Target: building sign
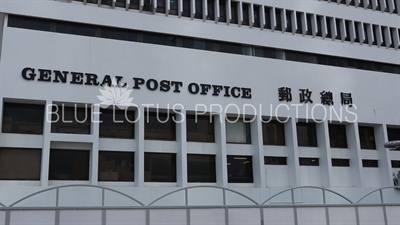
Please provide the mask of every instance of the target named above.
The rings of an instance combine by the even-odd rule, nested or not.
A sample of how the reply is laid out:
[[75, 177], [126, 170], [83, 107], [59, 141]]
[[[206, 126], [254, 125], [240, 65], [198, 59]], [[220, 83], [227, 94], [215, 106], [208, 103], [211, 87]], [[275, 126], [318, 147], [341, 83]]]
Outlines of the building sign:
[[[95, 74], [89, 73], [43, 69], [38, 69], [27, 67], [22, 70], [22, 77], [26, 80], [31, 81], [35, 81], [59, 83], [66, 83], [91, 86], [112, 86], [112, 79], [110, 75], [105, 75], [102, 80]], [[189, 93], [193, 94], [219, 96], [238, 98], [251, 99], [252, 95], [251, 88], [232, 86], [209, 84], [205, 84], [192, 82], [185, 87]], [[183, 82], [179, 81], [148, 79], [146, 80], [142, 78], [133, 77], [133, 89], [146, 89], [152, 91], [169, 92], [180, 93], [184, 84]], [[128, 84], [123, 81], [123, 76], [115, 76], [116, 82], [120, 86], [124, 87]]]

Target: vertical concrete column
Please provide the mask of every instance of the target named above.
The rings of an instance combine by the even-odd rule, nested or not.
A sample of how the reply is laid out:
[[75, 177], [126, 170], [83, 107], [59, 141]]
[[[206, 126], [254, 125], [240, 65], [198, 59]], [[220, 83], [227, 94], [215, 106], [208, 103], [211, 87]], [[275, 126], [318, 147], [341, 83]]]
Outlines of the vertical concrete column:
[[225, 118], [225, 113], [220, 113], [222, 114], [214, 114], [214, 118], [215, 137], [216, 143], [218, 146], [218, 150], [216, 156], [216, 171], [217, 185], [221, 187], [227, 187], [228, 185], [227, 159], [226, 139]]
[[388, 140], [387, 129], [386, 125], [378, 125], [374, 127], [375, 132], [376, 148], [378, 152], [379, 162], [378, 162], [380, 173], [381, 182], [381, 186], [391, 186], [393, 185], [393, 181], [391, 163], [390, 150], [385, 148], [384, 145]]
[[187, 137], [186, 116], [186, 111], [182, 109], [181, 113], [177, 113], [175, 117], [176, 125], [176, 130], [177, 140], [179, 147], [177, 155], [177, 182], [178, 186], [185, 187], [187, 186]]
[[49, 169], [50, 152], [51, 136], [51, 131], [52, 109], [52, 101], [48, 100], [45, 103], [45, 111], [43, 129], [43, 145], [42, 150], [41, 171], [41, 179], [40, 177], [42, 187], [48, 187]]
[[253, 146], [253, 171], [254, 181], [255, 187], [265, 188], [266, 186], [266, 178], [265, 174], [264, 157], [263, 143], [262, 128], [262, 124], [261, 117], [259, 116], [255, 116], [253, 121], [251, 124], [251, 142]]
[[135, 175], [134, 173], [135, 186], [139, 187], [143, 187], [144, 185], [144, 143], [144, 139], [145, 115], [146, 114], [144, 106], [138, 106], [138, 107], [135, 113], [135, 122], [136, 120], [135, 127], [135, 137], [137, 144], [135, 152], [134, 165], [135, 169], [134, 170]]
[[95, 104], [91, 107], [92, 111], [91, 122], [91, 134], [93, 138], [90, 161], [90, 177], [89, 177], [91, 185], [97, 185], [98, 183], [98, 171], [99, 151], [99, 140], [100, 120], [100, 106], [99, 104]]
[[351, 154], [350, 163], [351, 171], [352, 169], [353, 185], [356, 187], [364, 187], [364, 181], [363, 183], [364, 176], [362, 162], [361, 149], [360, 144], [359, 133], [358, 124], [359, 123], [356, 122], [346, 125], [346, 131], [348, 143], [348, 146]]
[[289, 185], [292, 187], [296, 187], [301, 185], [300, 178], [299, 154], [298, 151], [297, 130], [296, 125], [296, 119], [292, 118], [286, 122], [284, 127], [285, 131], [285, 137], [286, 143], [289, 149], [288, 154], [287, 162], [289, 170]]
[[320, 160], [321, 176], [322, 174], [321, 181], [322, 187], [328, 188], [331, 187], [332, 181], [332, 172], [331, 151], [330, 147], [329, 130], [329, 125], [327, 120], [326, 120], [321, 123], [317, 123], [316, 125], [317, 137], [318, 148], [320, 149]]

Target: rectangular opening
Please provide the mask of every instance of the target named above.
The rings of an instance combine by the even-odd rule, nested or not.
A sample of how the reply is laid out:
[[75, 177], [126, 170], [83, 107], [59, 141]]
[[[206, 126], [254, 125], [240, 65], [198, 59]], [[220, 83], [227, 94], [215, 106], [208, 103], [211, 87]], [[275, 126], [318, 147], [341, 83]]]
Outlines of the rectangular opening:
[[267, 29], [271, 29], [272, 27], [271, 16], [271, 12], [272, 8], [268, 7], [264, 7], [265, 17], [266, 25], [265, 23], [265, 28]]
[[43, 134], [43, 126], [45, 114], [44, 106], [42, 105], [25, 104], [9, 103], [5, 102], [3, 107], [3, 111], [2, 132], [5, 133], [11, 133], [34, 134]]
[[242, 25], [244, 25], [248, 26], [249, 24], [249, 4], [245, 3], [242, 3], [242, 8], [243, 20]]
[[313, 34], [312, 27], [313, 29], [312, 24], [312, 18], [313, 20], [312, 16], [314, 15], [310, 14], [307, 13], [306, 15], [307, 29], [306, 35], [311, 35]]
[[275, 30], [282, 31], [282, 17], [283, 9], [275, 8], [275, 17], [276, 25]]
[[388, 141], [400, 140], [400, 128], [392, 128], [388, 127], [387, 130], [388, 137]]
[[219, 12], [220, 16], [218, 22], [225, 22], [227, 21], [227, 17], [226, 12], [227, 11], [226, 6], [226, 0], [219, 0]]
[[169, 14], [172, 15], [178, 15], [178, 0], [169, 0], [170, 5], [170, 9]]
[[191, 15], [191, 7], [190, 9], [191, 4], [191, 0], [182, 0], [183, 7], [182, 11], [183, 9], [182, 16], [185, 17], [190, 17]]
[[346, 148], [348, 147], [347, 142], [346, 131], [346, 127], [345, 125], [333, 124], [329, 124], [329, 129], [330, 147], [333, 148]]
[[187, 115], [186, 119], [187, 125], [187, 141], [192, 142], [215, 142], [214, 133], [214, 128], [213, 117], [211, 116], [188, 115]]
[[287, 157], [277, 157], [267, 156], [265, 157], [264, 158], [264, 164], [267, 165], [287, 165]]
[[254, 21], [253, 27], [261, 28], [260, 27], [261, 22], [260, 11], [260, 7], [262, 7], [258, 5], [254, 5], [253, 9]]
[[49, 180], [89, 180], [89, 173], [90, 151], [88, 150], [74, 150], [54, 149], [50, 149], [49, 177]]
[[363, 167], [379, 167], [378, 164], [378, 160], [367, 160], [363, 159], [362, 162]]
[[134, 130], [135, 113], [134, 111], [130, 111], [111, 109], [101, 109], [100, 113], [100, 122], [101, 120], [100, 127], [99, 136], [102, 138], [123, 138], [134, 139]]
[[63, 105], [53, 105], [52, 110], [51, 133], [62, 133], [85, 134], [90, 134], [91, 128], [91, 108], [89, 105], [85, 105], [85, 107], [80, 107], [76, 106], [76, 105], [72, 107]]
[[129, 152], [107, 151], [99, 151], [98, 177], [98, 181], [109, 181], [130, 182], [134, 182], [134, 152]]
[[331, 22], [333, 18], [329, 17], [326, 17], [326, 21], [327, 31], [326, 30], [327, 34], [326, 37], [328, 38], [332, 38], [332, 29]]
[[166, 113], [156, 111], [158, 112], [147, 112], [145, 116], [145, 139], [148, 140], [158, 140], [175, 141], [176, 139], [176, 125], [174, 119], [174, 114], [167, 112]]
[[311, 123], [299, 122], [297, 124], [297, 134], [298, 146], [307, 147], [317, 147], [316, 127], [315, 123]]
[[168, 153], [145, 153], [145, 182], [176, 182], [176, 154]]
[[230, 23], [234, 24], [238, 24], [238, 2], [232, 1], [231, 2], [231, 19]]
[[350, 41], [350, 23], [353, 21], [345, 20], [344, 24], [345, 26], [346, 36], [345, 40], [348, 41]]
[[253, 183], [253, 174], [252, 157], [250, 156], [233, 156], [229, 155], [227, 156], [228, 178], [228, 183]]
[[152, 1], [156, 1], [156, 7], [157, 5], [156, 9], [156, 12], [161, 13], [165, 13], [166, 11], [165, 0], [154, 0]]
[[303, 33], [304, 27], [303, 29], [302, 18], [302, 13], [298, 12], [296, 12], [296, 19], [297, 25], [297, 29], [296, 33], [301, 34]]
[[194, 18], [201, 19], [203, 19], [203, 1], [201, 0], [194, 0], [195, 2], [195, 13]]
[[359, 137], [360, 141], [361, 149], [370, 149], [374, 150], [376, 149], [374, 131], [374, 127], [360, 126], [359, 127]]
[[317, 24], [317, 31], [316, 36], [322, 37], [322, 24], [324, 21], [324, 17], [320, 15], [317, 15], [316, 18], [317, 22], [316, 20]]
[[216, 172], [215, 155], [208, 155], [192, 154], [188, 154], [187, 158], [188, 182], [193, 183], [197, 183], [195, 182], [202, 183], [215, 183], [216, 181]]
[[244, 122], [244, 119], [240, 118], [241, 119], [235, 118], [227, 118], [225, 123], [226, 127], [226, 141], [227, 143], [246, 144], [251, 144], [251, 142], [250, 123], [246, 122]]
[[319, 158], [299, 158], [299, 165], [302, 166], [319, 166]]
[[331, 160], [332, 162], [332, 166], [335, 167], [350, 167], [350, 160], [348, 159], [333, 159]]
[[263, 139], [263, 144], [266, 145], [275, 145], [284, 146], [285, 144], [285, 137], [284, 124], [274, 120], [270, 120], [272, 121], [262, 123]]
[[215, 6], [214, 8], [215, 3], [214, 0], [207, 0], [207, 20], [215, 20]]
[[0, 180], [40, 180], [41, 167], [41, 163], [42, 149], [11, 148], [0, 148]]

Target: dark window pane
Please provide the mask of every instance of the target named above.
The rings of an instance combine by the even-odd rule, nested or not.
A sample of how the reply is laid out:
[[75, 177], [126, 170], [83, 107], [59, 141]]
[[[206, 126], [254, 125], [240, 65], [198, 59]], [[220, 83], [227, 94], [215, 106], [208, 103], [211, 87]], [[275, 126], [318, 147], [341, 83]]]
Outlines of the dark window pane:
[[294, 13], [293, 11], [287, 10], [286, 13], [285, 18], [286, 16], [286, 30], [284, 31], [288, 32], [292, 32], [292, 20], [291, 16], [293, 12]]
[[130, 0], [129, 10], [130, 9], [134, 9], [138, 10], [139, 8], [140, 0]]
[[215, 155], [204, 155], [192, 154], [188, 154], [187, 158], [188, 182], [202, 182], [215, 183], [216, 181], [216, 172]]
[[30, 149], [8, 148], [0, 148], [0, 180], [40, 180], [41, 164], [41, 157], [42, 149]]
[[378, 164], [378, 160], [362, 160], [363, 167], [379, 167]]
[[400, 140], [400, 128], [387, 128], [388, 138], [389, 141]]
[[263, 144], [266, 145], [285, 145], [285, 141], [284, 124], [277, 121], [272, 120], [267, 123], [262, 123], [263, 137]]
[[58, 21], [56, 27], [55, 31], [59, 33], [72, 34], [85, 36], [89, 36], [94, 37], [96, 32], [95, 26], [82, 24], [73, 23], [65, 22]]
[[300, 122], [298, 123], [297, 124], [297, 134], [298, 146], [311, 147], [317, 147], [316, 127], [314, 123], [310, 123]]
[[260, 26], [260, 6], [256, 5], [254, 5], [253, 13], [254, 17], [254, 22], [253, 27], [255, 27], [259, 28]]
[[99, 135], [100, 137], [115, 138], [127, 138], [134, 139], [134, 128], [135, 112], [131, 111], [107, 109], [101, 109], [100, 120], [101, 121], [100, 126], [100, 130]]
[[195, 2], [195, 14], [194, 18], [201, 19], [203, 19], [203, 4], [202, 0], [194, 0]]
[[176, 126], [174, 120], [174, 115], [170, 113], [152, 112], [148, 112], [145, 116], [145, 139], [152, 140], [176, 140]]
[[267, 156], [269, 157], [264, 157], [264, 164], [267, 165], [287, 165], [287, 158], [285, 157], [271, 157]]
[[183, 4], [183, 9], [182, 16], [185, 17], [190, 17], [191, 13], [190, 4], [191, 4], [191, 0], [182, 0]]
[[319, 159], [317, 158], [299, 158], [299, 162], [300, 166], [319, 166]]
[[249, 24], [249, 4], [243, 3], [242, 4], [242, 10], [243, 20], [242, 25], [244, 25], [248, 26]]
[[306, 34], [308, 35], [312, 35], [312, 14], [306, 14], [307, 30]]
[[2, 132], [5, 133], [13, 133], [36, 134], [43, 134], [44, 110], [44, 105], [19, 104], [13, 103], [4, 103], [3, 115]]
[[126, 152], [104, 151], [99, 151], [99, 158], [98, 181], [134, 181], [134, 152]]
[[145, 153], [145, 182], [176, 182], [176, 154], [160, 153]]
[[215, 6], [214, 8], [215, 3], [214, 0], [208, 0], [207, 3], [207, 20], [215, 20]]
[[170, 0], [170, 9], [169, 14], [172, 15], [178, 15], [178, 0]]
[[187, 115], [187, 141], [200, 142], [214, 142], [214, 130], [213, 117], [211, 116], [203, 116], [191, 115]]
[[91, 116], [91, 107], [87, 106], [83, 108], [73, 107], [69, 107], [62, 105], [53, 106], [52, 122], [51, 131], [53, 133], [65, 133], [86, 134], [90, 134]]
[[283, 10], [281, 9], [275, 8], [275, 17], [276, 25], [275, 30], [282, 31], [282, 19], [281, 15], [283, 12]]
[[238, 2], [231, 1], [231, 19], [230, 23], [234, 24], [238, 24]]
[[359, 134], [361, 149], [376, 149], [374, 132], [374, 128], [372, 127], [359, 126]]
[[50, 31], [51, 29], [52, 22], [49, 20], [37, 18], [34, 18], [32, 17], [28, 19], [29, 18], [19, 17], [21, 16], [10, 15], [8, 18], [8, 25], [9, 27], [13, 27], [29, 29], [45, 31]]
[[322, 37], [322, 24], [324, 21], [324, 17], [319, 15], [316, 16], [317, 22], [317, 32], [316, 36]]
[[329, 129], [330, 147], [333, 148], [347, 148], [347, 142], [346, 131], [346, 127], [345, 125], [341, 125], [329, 124]]
[[126, 8], [126, 0], [116, 0], [116, 2], [115, 6], [117, 7]]
[[164, 13], [166, 12], [165, 1], [166, 0], [153, 0], [156, 1], [157, 6], [156, 11], [156, 12], [160, 13]]
[[332, 166], [337, 167], [350, 167], [350, 160], [348, 159], [332, 159]]
[[220, 17], [218, 21], [221, 22], [226, 22], [226, 9], [227, 11], [226, 6], [226, 0], [219, 0], [219, 7]]
[[50, 155], [49, 176], [49, 180], [89, 180], [89, 172], [90, 150], [68, 150], [50, 149]]
[[400, 161], [398, 160], [392, 160], [391, 162], [392, 168], [400, 168]]
[[253, 183], [252, 158], [251, 156], [227, 156], [228, 176], [228, 182], [231, 183]]
[[272, 28], [271, 17], [271, 11], [272, 9], [268, 7], [264, 7], [265, 17], [265, 23], [266, 21], [265, 27], [266, 29], [270, 29]]
[[244, 119], [231, 118], [227, 118], [225, 125], [226, 125], [226, 142], [229, 143], [235, 143], [250, 144], [251, 142], [250, 123], [247, 123], [242, 120]]

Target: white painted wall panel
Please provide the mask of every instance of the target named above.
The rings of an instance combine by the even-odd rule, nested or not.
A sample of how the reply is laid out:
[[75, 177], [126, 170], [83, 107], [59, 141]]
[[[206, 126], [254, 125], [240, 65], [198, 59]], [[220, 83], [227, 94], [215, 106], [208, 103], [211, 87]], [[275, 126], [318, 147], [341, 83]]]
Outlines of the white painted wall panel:
[[265, 208], [264, 211], [264, 224], [267, 225], [294, 225], [294, 213], [292, 208]]
[[322, 208], [298, 208], [297, 212], [298, 222], [299, 225], [323, 225], [327, 224], [326, 221], [325, 210]]
[[106, 213], [106, 224], [109, 225], [131, 225], [129, 224], [145, 225], [146, 223], [146, 214], [145, 210], [107, 210]]
[[101, 220], [102, 218], [101, 214], [101, 210], [64, 210], [60, 211], [60, 225], [76, 225], [80, 224], [91, 225], [96, 225], [101, 224]]
[[338, 208], [332, 207], [333, 208], [329, 208], [329, 217], [330, 225], [337, 225], [352, 224], [356, 224], [356, 218], [355, 209], [352, 207], [343, 207]]
[[231, 208], [233, 209], [229, 209], [229, 224], [232, 225], [254, 225], [259, 224], [261, 223], [260, 210], [258, 209], [238, 208]]
[[25, 211], [15, 211], [11, 212], [10, 219], [10, 225], [29, 225], [34, 224], [49, 225], [53, 225], [55, 222], [55, 211], [47, 210], [30, 210], [32, 211], [29, 210]]
[[390, 206], [386, 207], [387, 218], [388, 220], [388, 225], [396, 225], [400, 224], [400, 206]]
[[353, 174], [350, 167], [333, 167], [332, 170], [332, 186], [339, 187], [350, 187], [354, 186], [353, 181]]
[[159, 209], [160, 210], [152, 209], [154, 210], [150, 210], [150, 224], [153, 225], [168, 225], [172, 224], [177, 225], [183, 225], [187, 224], [186, 221], [186, 210], [182, 209], [183, 210], [179, 210]]
[[360, 225], [379, 225], [384, 224], [384, 220], [383, 211], [382, 207], [359, 207], [359, 219]]
[[190, 211], [190, 217], [191, 225], [225, 225], [225, 210], [223, 209], [193, 209], [191, 210]]
[[0, 211], [0, 225], [5, 225], [5, 220], [6, 212], [4, 211]]

